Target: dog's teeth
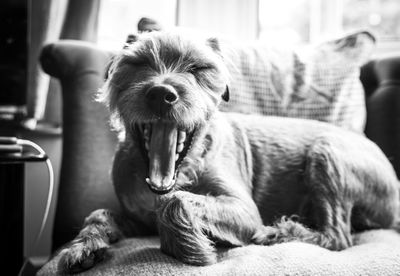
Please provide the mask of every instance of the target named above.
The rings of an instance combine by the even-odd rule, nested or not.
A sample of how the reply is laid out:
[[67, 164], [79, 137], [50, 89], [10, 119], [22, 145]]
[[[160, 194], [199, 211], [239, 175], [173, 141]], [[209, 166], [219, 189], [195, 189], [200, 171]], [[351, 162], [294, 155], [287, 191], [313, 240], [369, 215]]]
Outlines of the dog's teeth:
[[176, 154], [175, 159], [176, 162], [179, 158], [179, 154]]
[[178, 144], [178, 145], [176, 149], [177, 154], [178, 153], [182, 152], [183, 148], [184, 148], [184, 144], [182, 143]]
[[148, 133], [149, 134], [151, 130], [151, 124], [146, 123], [145, 125], [144, 123], [144, 133]]
[[149, 140], [150, 133], [150, 129], [148, 125], [146, 123], [144, 126], [143, 135], [144, 133], [144, 138], [147, 140]]
[[183, 143], [186, 139], [186, 132], [184, 131], [179, 131], [178, 134], [178, 144]]

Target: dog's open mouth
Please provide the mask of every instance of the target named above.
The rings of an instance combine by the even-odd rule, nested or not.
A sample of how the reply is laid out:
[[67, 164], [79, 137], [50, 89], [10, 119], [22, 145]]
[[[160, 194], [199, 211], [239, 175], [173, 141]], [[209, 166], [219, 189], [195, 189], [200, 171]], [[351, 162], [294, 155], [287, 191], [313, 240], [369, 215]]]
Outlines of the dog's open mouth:
[[177, 169], [189, 150], [194, 131], [190, 132], [180, 129], [173, 123], [159, 120], [155, 122], [144, 124], [139, 127], [143, 141], [144, 151], [148, 158], [148, 166], [149, 168], [148, 177], [146, 181], [153, 192], [160, 194], [168, 193], [174, 187], [176, 179]]

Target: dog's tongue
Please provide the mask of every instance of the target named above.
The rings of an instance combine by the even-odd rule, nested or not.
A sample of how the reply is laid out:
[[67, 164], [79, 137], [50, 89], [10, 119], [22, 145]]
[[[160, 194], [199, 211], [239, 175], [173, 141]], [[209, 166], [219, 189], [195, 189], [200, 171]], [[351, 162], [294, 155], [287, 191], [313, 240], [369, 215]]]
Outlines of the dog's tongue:
[[171, 189], [174, 183], [175, 162], [177, 139], [177, 128], [174, 124], [158, 121], [152, 125], [152, 131], [149, 148], [149, 178], [147, 182], [153, 190], [160, 193], [167, 192]]

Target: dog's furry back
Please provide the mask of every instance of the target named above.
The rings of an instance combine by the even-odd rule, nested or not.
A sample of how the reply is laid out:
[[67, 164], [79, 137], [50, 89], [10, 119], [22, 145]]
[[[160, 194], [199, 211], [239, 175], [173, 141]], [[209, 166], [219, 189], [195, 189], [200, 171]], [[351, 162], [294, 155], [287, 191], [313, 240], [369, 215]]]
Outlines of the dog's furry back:
[[[359, 195], [361, 198], [350, 198], [357, 203], [367, 202], [372, 203], [368, 209], [363, 211], [373, 214], [377, 210], [389, 208], [388, 213], [397, 212], [397, 205], [388, 206], [379, 199], [390, 197], [390, 202], [399, 202], [399, 190], [393, 190], [393, 183], [398, 182], [395, 172], [387, 158], [376, 144], [357, 133], [350, 132], [326, 123], [308, 120], [273, 117], [265, 117], [254, 115], [245, 115], [234, 113], [221, 114], [221, 120], [228, 120], [229, 124], [222, 123], [218, 128], [230, 126], [235, 134], [231, 137], [224, 137], [219, 144], [221, 152], [231, 153], [234, 143], [242, 145], [240, 149], [241, 153], [235, 153], [235, 157], [239, 155], [237, 171], [242, 175], [234, 177], [246, 177], [249, 188], [266, 225], [271, 223], [283, 214], [299, 214], [299, 209], [312, 207], [301, 205], [313, 187], [308, 187], [307, 178], [308, 162], [318, 154], [318, 145], [324, 145], [323, 150], [329, 149], [330, 152], [324, 152], [324, 158], [339, 158], [336, 168], [330, 168], [330, 173], [334, 174], [343, 182], [339, 188], [348, 189], [345, 193], [352, 197]], [[386, 225], [393, 221], [393, 217], [387, 217]], [[216, 161], [223, 167], [224, 161]], [[236, 170], [227, 168], [230, 174]], [[231, 157], [226, 154], [222, 154], [226, 159]], [[351, 175], [345, 172], [352, 171]], [[374, 195], [369, 198], [365, 195]]]

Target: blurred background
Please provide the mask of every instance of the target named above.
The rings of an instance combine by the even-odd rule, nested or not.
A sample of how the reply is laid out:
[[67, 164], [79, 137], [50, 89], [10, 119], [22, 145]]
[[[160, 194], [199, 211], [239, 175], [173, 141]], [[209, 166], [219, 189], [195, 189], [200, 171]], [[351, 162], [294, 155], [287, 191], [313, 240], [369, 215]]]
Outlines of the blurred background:
[[[164, 29], [179, 27], [204, 31], [214, 35], [240, 40], [261, 40], [266, 42], [299, 45], [310, 44], [360, 28], [371, 30], [377, 37], [377, 47], [375, 55], [391, 55], [400, 53], [400, 1], [396, 0], [204, 0], [46, 0], [2, 0], [0, 4], [0, 91], [0, 135], [20, 136], [34, 141], [43, 147], [53, 163], [57, 189], [57, 180], [60, 164], [62, 131], [60, 89], [56, 80], [50, 78], [42, 72], [38, 60], [42, 46], [48, 42], [60, 39], [73, 39], [90, 41], [104, 48], [117, 50], [121, 48], [128, 34], [136, 32], [139, 19], [145, 17], [157, 20]], [[48, 192], [48, 177], [42, 164], [25, 164], [23, 181], [24, 193], [23, 215], [24, 219], [23, 253], [25, 257], [48, 257], [50, 253], [50, 240], [54, 211], [52, 207], [43, 235], [36, 245], [35, 242], [41, 225]], [[0, 186], [11, 185], [4, 177], [0, 181]], [[0, 201], [9, 196], [3, 192]], [[5, 214], [3, 203], [2, 219]]]
[[99, 12], [98, 43], [106, 47], [118, 47], [125, 38], [127, 33], [135, 31], [137, 21], [144, 16], [156, 19], [166, 28], [176, 26], [200, 29], [212, 33], [239, 39], [272, 41], [301, 44], [318, 42], [323, 39], [339, 35], [345, 31], [363, 28], [374, 32], [379, 41], [379, 46], [386, 49], [393, 46], [392, 51], [400, 49], [394, 45], [400, 41], [400, 1], [392, 0], [283, 0], [278, 1], [266, 0], [251, 0], [247, 1], [239, 0], [221, 0], [213, 1], [191, 0], [141, 1], [115, 0], [103, 0]]

